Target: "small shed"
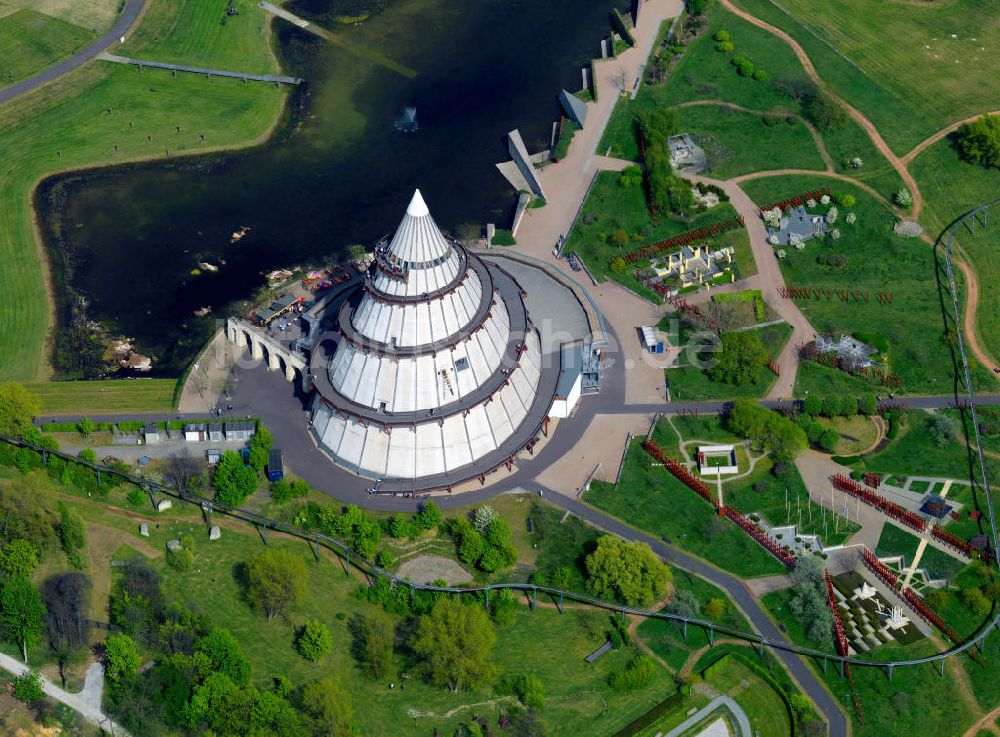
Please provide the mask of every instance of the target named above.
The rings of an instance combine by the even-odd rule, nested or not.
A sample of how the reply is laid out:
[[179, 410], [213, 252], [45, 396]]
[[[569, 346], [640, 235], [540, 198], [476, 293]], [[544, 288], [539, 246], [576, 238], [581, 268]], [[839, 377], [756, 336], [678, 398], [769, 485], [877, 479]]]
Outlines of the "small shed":
[[247, 442], [251, 439], [255, 432], [255, 424], [250, 421], [238, 421], [225, 424], [224, 432], [225, 440], [231, 442]]
[[208, 438], [209, 442], [222, 442], [223, 438], [223, 428], [221, 423], [210, 423], [208, 426]]
[[159, 427], [155, 423], [149, 422], [144, 424], [143, 429], [143, 434], [145, 442], [148, 445], [160, 443], [162, 439]]
[[205, 423], [189, 423], [184, 426], [184, 440], [190, 442], [203, 442], [207, 440], [207, 427]]
[[267, 474], [269, 481], [273, 482], [278, 481], [283, 479], [283, 461], [281, 449], [273, 449], [269, 451], [267, 466]]
[[211, 448], [206, 450], [206, 456], [207, 462], [211, 465], [217, 465], [221, 457], [221, 450], [217, 448]]
[[646, 349], [651, 353], [664, 353], [664, 344], [655, 327], [646, 325], [640, 327]]

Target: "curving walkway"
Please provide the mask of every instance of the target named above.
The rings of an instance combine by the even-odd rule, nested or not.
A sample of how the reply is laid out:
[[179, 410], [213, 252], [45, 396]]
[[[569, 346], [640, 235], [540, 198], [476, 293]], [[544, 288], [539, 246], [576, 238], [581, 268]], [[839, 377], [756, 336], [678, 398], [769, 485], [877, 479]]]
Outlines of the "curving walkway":
[[[39, 674], [42, 681], [44, 694], [68, 706], [83, 716], [86, 721], [105, 729], [110, 729], [112, 734], [127, 737], [129, 733], [103, 713], [101, 709], [101, 696], [104, 672], [100, 663], [94, 663], [87, 669], [83, 690], [78, 693], [70, 693], [56, 685], [47, 678]], [[18, 676], [29, 670], [24, 664], [10, 656], [0, 653], [0, 668]]]
[[71, 57], [45, 69], [36, 75], [0, 91], [0, 105], [30, 92], [78, 68], [99, 55], [114, 44], [129, 32], [144, 10], [146, 0], [128, 0], [115, 25], [102, 36]]
[[1000, 115], [1000, 111], [989, 111], [956, 121], [948, 126], [922, 141], [910, 151], [901, 157], [901, 161], [908, 165], [922, 152], [935, 143], [941, 140], [964, 124], [972, 122], [984, 116], [996, 115]]

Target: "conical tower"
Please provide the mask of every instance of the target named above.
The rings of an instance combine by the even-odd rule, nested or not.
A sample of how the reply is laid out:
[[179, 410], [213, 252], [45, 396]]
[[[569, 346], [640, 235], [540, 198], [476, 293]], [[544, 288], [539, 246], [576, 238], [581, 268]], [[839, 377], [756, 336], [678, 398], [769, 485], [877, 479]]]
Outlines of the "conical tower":
[[319, 444], [340, 463], [358, 473], [380, 479], [412, 480], [413, 487], [446, 485], [441, 477], [467, 478], [477, 476], [476, 467], [496, 460], [538, 428], [522, 429], [524, 422], [548, 410], [548, 402], [535, 401], [542, 369], [539, 335], [528, 319], [519, 285], [503, 270], [480, 259], [441, 233], [417, 189], [393, 237], [376, 245], [375, 257], [358, 292], [338, 307], [335, 329], [314, 351], [311, 370], [320, 396], [313, 409], [313, 431]]

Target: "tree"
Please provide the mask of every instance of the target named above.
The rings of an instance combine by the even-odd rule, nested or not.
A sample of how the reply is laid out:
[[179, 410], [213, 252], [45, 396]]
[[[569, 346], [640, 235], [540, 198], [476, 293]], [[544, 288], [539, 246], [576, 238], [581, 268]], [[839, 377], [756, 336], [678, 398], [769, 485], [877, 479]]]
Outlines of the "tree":
[[517, 712], [511, 715], [511, 733], [512, 737], [545, 737], [544, 725], [537, 710], [529, 708], [525, 710]]
[[475, 509], [473, 515], [473, 525], [480, 534], [485, 536], [490, 525], [494, 520], [498, 519], [499, 516], [494, 508], [488, 505], [484, 505]]
[[605, 535], [598, 539], [596, 549], [584, 560], [588, 576], [588, 587], [595, 596], [620, 601], [631, 606], [641, 606], [649, 604], [663, 596], [672, 577], [670, 570], [652, 551], [645, 543], [627, 542], [615, 536]]
[[927, 423], [928, 432], [935, 444], [939, 447], [946, 447], [956, 440], [958, 433], [957, 429], [951, 418], [943, 414], [935, 414]]
[[405, 538], [410, 534], [411, 526], [409, 521], [403, 513], [399, 512], [389, 519], [388, 527], [389, 535], [395, 539]]
[[256, 431], [250, 441], [248, 462], [249, 466], [253, 468], [259, 473], [264, 469], [268, 461], [268, 456], [273, 446], [273, 439], [271, 434], [263, 425], [259, 425]]
[[991, 605], [990, 601], [979, 588], [970, 588], [962, 590], [960, 595], [964, 605], [977, 616], [983, 616], [989, 612]]
[[354, 714], [349, 692], [340, 686], [334, 677], [330, 676], [308, 684], [303, 688], [301, 696], [301, 707], [311, 723], [313, 734], [319, 737], [355, 737]]
[[716, 597], [709, 600], [704, 606], [703, 611], [706, 617], [714, 621], [721, 621], [725, 615], [728, 608], [724, 599]]
[[392, 623], [386, 615], [377, 610], [372, 612], [356, 615], [351, 621], [349, 626], [353, 637], [352, 654], [362, 671], [370, 678], [378, 682], [383, 682], [394, 676], [395, 669], [393, 654], [394, 635]]
[[824, 94], [816, 92], [806, 99], [804, 106], [804, 111], [807, 118], [820, 129], [826, 131], [831, 131], [843, 126], [847, 118], [846, 114], [840, 105]]
[[180, 451], [169, 455], [164, 461], [163, 468], [164, 478], [172, 484], [174, 488], [181, 492], [188, 491], [191, 481], [200, 473], [200, 462], [185, 448]]
[[349, 244], [345, 250], [348, 260], [353, 261], [360, 261], [367, 256], [367, 250], [363, 244]]
[[484, 610], [477, 605], [463, 605], [459, 599], [442, 598], [437, 601], [429, 614], [420, 617], [411, 647], [417, 657], [424, 675], [434, 684], [449, 687], [454, 693], [464, 686], [489, 682], [495, 673], [495, 668], [489, 661], [496, 638], [492, 625]]
[[46, 609], [39, 593], [31, 583], [22, 576], [14, 576], [7, 580], [0, 591], [0, 622], [5, 628], [9, 638], [20, 645], [24, 661], [27, 662], [27, 650], [35, 646], [41, 633]]
[[303, 657], [314, 662], [318, 661], [332, 650], [333, 642], [331, 632], [327, 626], [317, 620], [310, 620], [300, 629], [296, 641], [296, 650]]
[[759, 379], [761, 369], [767, 365], [769, 356], [758, 335], [750, 331], [728, 332], [722, 335], [722, 350], [718, 355], [716, 364], [705, 372], [714, 381], [739, 386], [753, 384]]
[[32, 541], [22, 538], [15, 538], [0, 549], [0, 569], [9, 576], [20, 576], [27, 579], [40, 563], [38, 548]]
[[40, 594], [47, 611], [43, 619], [45, 631], [51, 651], [56, 655], [61, 675], [73, 656], [87, 646], [89, 632], [88, 615], [90, 588], [90, 580], [86, 575], [76, 572], [68, 572], [54, 575], [45, 580], [40, 589]]
[[877, 401], [875, 395], [869, 393], [862, 396], [860, 400], [860, 412], [867, 416], [873, 416], [877, 414], [878, 408]]
[[521, 674], [510, 678], [507, 684], [511, 693], [517, 697], [522, 704], [531, 709], [540, 710], [544, 708], [544, 684], [537, 675], [531, 673]]
[[805, 414], [814, 416], [820, 414], [822, 411], [823, 401], [817, 394], [812, 394], [807, 396], [803, 403], [803, 411]]
[[477, 531], [473, 525], [466, 520], [460, 519], [453, 524], [452, 534], [456, 541], [459, 560], [467, 565], [476, 565], [486, 549], [486, 542], [484, 537]]
[[821, 414], [825, 417], [830, 418], [840, 415], [841, 400], [839, 396], [835, 395], [829, 395], [823, 399], [822, 410]]
[[624, 273], [627, 269], [627, 263], [624, 258], [620, 256], [617, 256], [610, 260], [610, 268], [612, 272], [617, 273]]
[[973, 163], [988, 167], [1000, 167], [1000, 115], [985, 115], [975, 121], [962, 125], [958, 130], [956, 136], [956, 143], [962, 158]]
[[221, 503], [229, 506], [238, 507], [255, 491], [257, 483], [257, 474], [253, 468], [244, 465], [240, 455], [233, 451], [227, 450], [222, 455], [213, 475], [213, 487], [215, 491], [215, 499]]
[[119, 681], [129, 678], [135, 674], [141, 662], [137, 644], [133, 638], [123, 633], [111, 635], [106, 639], [104, 657], [106, 673], [113, 681]]
[[909, 207], [913, 203], [912, 195], [908, 189], [905, 187], [893, 194], [893, 202], [900, 207]]
[[38, 415], [41, 410], [41, 403], [38, 396], [28, 391], [19, 383], [0, 383], [0, 434], [11, 436], [21, 436], [32, 427], [33, 418]]
[[694, 618], [698, 617], [701, 610], [701, 606], [694, 594], [688, 589], [682, 589], [677, 591], [667, 606], [667, 610], [671, 613], [681, 617]]
[[834, 428], [828, 428], [823, 431], [819, 438], [819, 446], [824, 450], [831, 453], [836, 450], [840, 440], [840, 435]]
[[420, 510], [415, 517], [414, 521], [417, 528], [423, 531], [428, 531], [436, 527], [441, 523], [443, 516], [438, 506], [432, 501], [427, 501], [422, 506]]
[[89, 438], [96, 428], [96, 424], [88, 417], [82, 417], [77, 424], [77, 430], [84, 438]]
[[224, 674], [236, 685], [243, 687], [250, 685], [251, 671], [251, 664], [244, 654], [239, 644], [228, 630], [216, 627], [200, 638], [195, 642], [193, 648], [196, 653], [202, 654], [208, 659], [212, 671]]
[[817, 642], [824, 642], [830, 637], [832, 625], [832, 615], [827, 605], [823, 561], [814, 557], [806, 556], [799, 559], [792, 573], [794, 584], [793, 589], [794, 595], [789, 604], [789, 609], [806, 631], [808, 637]]
[[300, 556], [286, 550], [267, 550], [250, 558], [246, 565], [247, 595], [251, 604], [264, 612], [269, 620], [277, 616], [286, 616], [298, 606], [305, 591], [307, 583], [307, 570], [304, 562]]
[[44, 696], [43, 683], [41, 677], [33, 671], [29, 670], [23, 673], [14, 680], [13, 695], [18, 699], [26, 703], [33, 703], [41, 700]]
[[623, 248], [628, 246], [630, 242], [630, 238], [628, 232], [623, 228], [619, 227], [612, 232], [610, 237], [612, 244], [619, 248]]
[[83, 563], [80, 557], [80, 552], [86, 543], [86, 526], [82, 516], [60, 501], [59, 506], [60, 517], [59, 532], [61, 546], [71, 564], [77, 568], [83, 568]]
[[808, 445], [804, 431], [785, 416], [761, 406], [752, 400], [737, 399], [727, 418], [727, 425], [735, 432], [750, 439], [761, 448], [771, 453], [775, 461], [791, 461]]

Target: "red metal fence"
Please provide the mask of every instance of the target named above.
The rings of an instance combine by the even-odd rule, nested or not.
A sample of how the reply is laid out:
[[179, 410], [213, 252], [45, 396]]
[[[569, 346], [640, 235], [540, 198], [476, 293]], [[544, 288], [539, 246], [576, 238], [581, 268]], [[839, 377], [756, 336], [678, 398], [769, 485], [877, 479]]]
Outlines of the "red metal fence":
[[796, 559], [794, 555], [773, 538], [760, 526], [745, 515], [730, 507], [722, 507], [723, 514], [731, 520], [766, 550], [773, 555], [788, 568], [794, 568]]
[[926, 525], [925, 521], [918, 515], [905, 509], [850, 478], [838, 474], [831, 477], [831, 481], [834, 487], [857, 498], [903, 524], [919, 532], [924, 532]]
[[778, 208], [783, 211], [786, 207], [797, 207], [803, 204], [810, 199], [818, 200], [824, 195], [830, 195], [830, 186], [828, 184], [825, 190], [821, 187], [810, 191], [804, 192], [789, 198], [762, 206], [758, 209], [758, 215], [764, 211]]

